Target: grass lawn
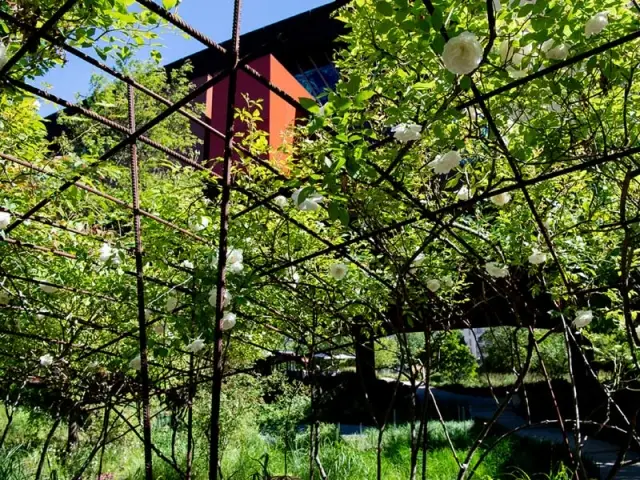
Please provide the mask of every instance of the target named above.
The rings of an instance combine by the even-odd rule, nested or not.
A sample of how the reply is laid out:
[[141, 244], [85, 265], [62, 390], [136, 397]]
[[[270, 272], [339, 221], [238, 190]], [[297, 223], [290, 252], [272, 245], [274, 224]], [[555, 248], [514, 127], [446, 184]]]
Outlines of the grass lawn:
[[[222, 467], [225, 479], [265, 479], [264, 472], [274, 475], [282, 475], [286, 472], [290, 475], [304, 479], [308, 478], [309, 460], [308, 452], [309, 438], [305, 431], [301, 431], [292, 438], [288, 449], [284, 448], [283, 442], [259, 430], [255, 424], [240, 418], [224, 436]], [[322, 425], [320, 439], [320, 458], [329, 479], [352, 480], [374, 479], [376, 475], [376, 429], [367, 429], [362, 435], [340, 436], [333, 425]], [[4, 445], [0, 452], [0, 480], [33, 480], [38, 463], [41, 448], [51, 423], [49, 419], [19, 411], [16, 415]], [[483, 480], [510, 479], [528, 479], [525, 475], [548, 474], [553, 468], [548, 446], [524, 443], [520, 440], [514, 439], [500, 444], [477, 470], [475, 478]], [[108, 445], [104, 452], [102, 474], [104, 480], [143, 480], [143, 456], [142, 445], [135, 435], [129, 434]], [[66, 439], [66, 427], [61, 427], [53, 438], [42, 475], [43, 480], [71, 480], [85, 460], [96, 437], [96, 425], [87, 429], [77, 450], [64, 460], [63, 455]], [[408, 479], [410, 472], [409, 428], [405, 425], [391, 428], [386, 432], [383, 444], [382, 468], [384, 480]], [[427, 458], [427, 478], [433, 480], [450, 480], [456, 477], [458, 468], [441, 426], [438, 422], [430, 422], [428, 426], [429, 450]], [[478, 428], [473, 422], [447, 422], [447, 428], [460, 460], [464, 457]], [[204, 434], [196, 435], [195, 479], [205, 479], [207, 470], [207, 444]], [[153, 434], [154, 442], [167, 456], [171, 456], [171, 431], [165, 422], [158, 421], [154, 426]], [[183, 478], [156, 456], [154, 460], [154, 475], [157, 480], [175, 480]], [[179, 465], [184, 466], [184, 453], [186, 449], [186, 432], [180, 432], [177, 436], [175, 452]], [[81, 478], [96, 480], [100, 454]], [[0, 428], [4, 427], [7, 419], [2, 415]]]

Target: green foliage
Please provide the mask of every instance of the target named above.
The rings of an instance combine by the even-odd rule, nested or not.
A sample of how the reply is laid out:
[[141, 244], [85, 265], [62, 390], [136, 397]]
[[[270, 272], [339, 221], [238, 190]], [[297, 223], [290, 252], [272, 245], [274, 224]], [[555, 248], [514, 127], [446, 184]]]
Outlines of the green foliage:
[[[528, 342], [528, 331], [508, 327], [488, 329], [482, 337], [484, 356], [483, 369], [490, 372], [509, 373], [521, 370], [526, 354], [526, 346]], [[564, 338], [562, 334], [555, 334], [547, 335], [545, 331], [536, 331], [535, 336], [537, 340], [545, 339], [538, 344], [540, 356], [534, 351], [530, 370], [535, 373], [543, 374], [542, 363], [544, 365], [550, 378], [558, 378], [568, 374], [567, 352]]]
[[[455, 331], [451, 332], [437, 332], [431, 336], [431, 384], [439, 384], [473, 382], [477, 375], [477, 361], [466, 344], [460, 332]], [[409, 372], [409, 365], [418, 366], [422, 369], [426, 369], [425, 342], [423, 333], [403, 334], [401, 343], [396, 337], [387, 337], [379, 340], [376, 349], [376, 368], [397, 370], [400, 366], [404, 364], [404, 371]]]
[[[234, 411], [236, 422], [224, 425], [226, 441], [222, 462], [224, 478], [267, 480], [263, 473], [278, 475], [287, 474], [308, 478], [308, 456], [309, 440], [308, 429], [296, 432], [289, 447], [257, 430], [251, 407]], [[363, 435], [339, 436], [334, 425], [322, 425], [320, 429], [319, 447], [320, 459], [329, 477], [350, 480], [375, 478], [377, 430], [368, 428]], [[8, 444], [0, 452], [0, 472], [4, 474], [3, 480], [25, 480], [32, 477], [39, 458], [39, 448], [51, 423], [45, 422], [28, 433], [20, 427], [30, 421], [25, 411], [19, 411], [15, 417], [16, 426], [7, 437]], [[462, 456], [472, 441], [477, 427], [471, 422], [446, 422], [445, 427], [433, 420], [427, 427], [429, 448], [428, 479], [449, 480], [457, 474], [458, 468], [449, 448], [444, 428]], [[548, 446], [527, 443], [528, 452], [540, 452], [536, 468], [526, 464], [518, 453], [525, 445], [513, 439], [501, 443], [476, 473], [480, 479], [502, 478], [520, 466], [519, 472], [532, 475], [550, 467], [546, 462]], [[144, 463], [141, 445], [136, 435], [128, 434], [107, 446], [103, 460], [103, 473], [114, 473], [116, 479], [139, 480], [144, 479]], [[383, 438], [382, 466], [383, 478], [394, 480], [406, 479], [409, 472], [409, 426], [389, 427]], [[48, 480], [70, 478], [84, 460], [89, 446], [83, 444], [64, 461], [61, 456], [66, 441], [64, 428], [53, 439], [43, 477]], [[208, 460], [208, 447], [202, 437], [196, 436], [196, 455], [194, 461], [194, 478], [206, 477]], [[165, 452], [171, 451], [172, 433], [168, 424], [157, 422], [154, 426], [154, 444]], [[158, 458], [154, 463], [154, 479], [178, 480], [182, 477]], [[186, 432], [180, 430], [177, 435], [176, 452], [181, 459], [186, 449]], [[97, 461], [86, 472], [87, 479], [97, 474]], [[82, 441], [89, 439], [90, 431]], [[5, 425], [0, 420], [0, 430]]]
[[[637, 18], [616, 0], [503, 5], [496, 18], [496, 41], [490, 46], [486, 1], [438, 2], [431, 11], [424, 2], [356, 0], [338, 13], [350, 26], [336, 64], [342, 78], [322, 109], [309, 100], [301, 102], [314, 114], [309, 123], [289, 130], [302, 138], [273, 151], [260, 125], [263, 101], [246, 96], [234, 115], [242, 127], [236, 135], [230, 212], [229, 246], [244, 251], [245, 266], [228, 274], [229, 307], [239, 318], [232, 335], [225, 333], [225, 381], [221, 419], [222, 470], [239, 479], [283, 469], [305, 476], [310, 435], [296, 430], [308, 406], [305, 395], [276, 377], [268, 382], [236, 373], [251, 370], [268, 352], [291, 344], [303, 355], [349, 341], [356, 320], [376, 334], [405, 322], [409, 327], [463, 325], [479, 308], [498, 298], [504, 300], [503, 318], [518, 324], [541, 318], [570, 323], [577, 309], [592, 308], [596, 319], [582, 330], [600, 360], [614, 364], [615, 386], [638, 377], [632, 332], [637, 325], [637, 250], [639, 182], [629, 175], [638, 168], [626, 150], [639, 142], [640, 126], [634, 119], [640, 105], [637, 46], [628, 43], [513, 88], [471, 109], [458, 108], [476, 96], [507, 85], [513, 77], [557, 65], [542, 47], [547, 39], [568, 44], [574, 56], [637, 30]], [[1, 148], [23, 163], [2, 161], [0, 205], [18, 218], [44, 197], [52, 200], [31, 220], [5, 235], [0, 246], [4, 353], [0, 366], [6, 373], [2, 386], [11, 393], [20, 391], [26, 379], [36, 378], [41, 393], [21, 401], [54, 412], [53, 393], [74, 404], [93, 386], [115, 380], [134, 385], [138, 375], [127, 366], [138, 350], [132, 227], [130, 149], [124, 148], [107, 161], [97, 161], [123, 138], [120, 133], [77, 115], [59, 116], [66, 134], [51, 145], [31, 97], [5, 88], [0, 92]], [[181, 392], [191, 362], [185, 346], [200, 335], [207, 348], [192, 361], [198, 377], [209, 370], [214, 308], [209, 296], [217, 280], [217, 253], [220, 188], [210, 169], [220, 160], [204, 158], [206, 166], [188, 170], [175, 158], [138, 141], [146, 305], [157, 328], [148, 329], [153, 391]], [[53, 32], [76, 46], [89, 49], [173, 102], [191, 91], [188, 66], [170, 75], [131, 60], [135, 47], [152, 45], [160, 20], [126, 0], [95, 0], [78, 3]], [[457, 333], [434, 333], [430, 359], [424, 359], [424, 336], [398, 332], [396, 340], [385, 340], [378, 364], [419, 378], [428, 362], [437, 382], [473, 382], [477, 364]], [[375, 463], [373, 435], [353, 441], [338, 438], [333, 427], [322, 427], [321, 457], [331, 478], [371, 478]], [[510, 374], [523, 368], [525, 331], [489, 330], [485, 369]], [[452, 38], [466, 31], [474, 33], [486, 52], [477, 71], [460, 77], [442, 67], [445, 41], [441, 28]], [[199, 143], [188, 120], [176, 113], [151, 129], [146, 136], [192, 160], [200, 160]], [[125, 85], [95, 78], [84, 105], [128, 128]], [[385, 437], [383, 463], [385, 478], [406, 478], [410, 455], [405, 428]], [[10, 74], [35, 78], [65, 60], [61, 51], [45, 43], [23, 59]], [[108, 464], [134, 479], [142, 474], [139, 443], [131, 436], [109, 452]], [[196, 409], [196, 473], [201, 477], [206, 467], [209, 391], [200, 387]], [[1, 5], [33, 28], [59, 8], [61, 1], [21, 1]], [[33, 437], [42, 438], [43, 415], [21, 430], [27, 441], [8, 453], [25, 472], [31, 473], [37, 460]], [[555, 333], [540, 343], [540, 356], [552, 377], [566, 374], [566, 350], [562, 336]], [[258, 201], [297, 190], [300, 200], [323, 197], [322, 207], [304, 210], [289, 202], [251, 208]], [[456, 461], [443, 449], [435, 449], [429, 462], [434, 478], [452, 478]], [[136, 124], [143, 125], [167, 107], [136, 92]], [[504, 186], [511, 189], [511, 201], [458, 205], [461, 190], [488, 197]], [[479, 475], [497, 476], [514, 444], [505, 444], [480, 467]], [[419, 123], [423, 136], [406, 145], [389, 138], [392, 126]], [[64, 462], [56, 454], [46, 469], [61, 476], [76, 470], [88, 445]], [[606, 9], [611, 20], [603, 34], [586, 38], [583, 26], [594, 13]], [[429, 163], [454, 148], [464, 160], [448, 174], [436, 173]], [[0, 25], [3, 41], [14, 54], [30, 33]], [[153, 442], [170, 452], [173, 434], [158, 417]], [[508, 267], [507, 278], [491, 277], [483, 262], [496, 261]], [[40, 288], [28, 279], [41, 279], [65, 286], [63, 291]], [[345, 279], [330, 275], [331, 265], [348, 262]], [[501, 57], [501, 45], [518, 49], [521, 61]], [[180, 461], [186, 452], [183, 427], [175, 435]], [[108, 261], [99, 259], [103, 242], [118, 250]], [[546, 263], [528, 261], [536, 249], [547, 253]], [[57, 191], [69, 178], [80, 178], [83, 184]], [[51, 354], [56, 362], [47, 368], [38, 361], [41, 355]], [[379, 228], [385, 232], [363, 241], [353, 239]], [[294, 267], [278, 270], [273, 267], [309, 256]], [[542, 363], [535, 354], [531, 370], [539, 375]], [[330, 255], [310, 255], [337, 243]], [[83, 435], [97, 439], [96, 422]], [[159, 463], [158, 476], [176, 476]], [[63, 440], [57, 433], [52, 451], [60, 451]], [[93, 187], [121, 200], [89, 193]], [[178, 308], [165, 308], [166, 301], [175, 297]], [[165, 8], [176, 8], [178, 1], [164, 0]], [[168, 395], [158, 400], [175, 407]], [[602, 160], [614, 152], [616, 161]], [[202, 108], [188, 106], [198, 116]]]
[[[76, 2], [75, 6], [58, 21], [54, 28], [47, 32], [54, 39], [82, 49], [92, 49], [103, 60], [111, 59], [123, 64], [132, 58], [136, 50], [143, 46], [158, 47], [159, 31], [167, 25], [161, 18], [145, 9], [135, 9], [129, 0], [92, 0], [85, 2]], [[19, 23], [0, 21], [0, 37], [6, 47], [9, 56], [16, 52], [36, 28], [40, 28], [43, 21], [51, 17], [64, 3], [60, 0], [17, 0], [2, 3], [2, 11], [16, 17]], [[29, 52], [12, 71], [15, 76], [33, 78], [42, 75], [52, 68], [65, 62], [67, 58], [64, 51], [48, 42], [42, 42], [38, 51]], [[159, 61], [162, 55], [154, 48], [152, 57]]]
[[461, 332], [444, 332], [434, 336], [431, 347], [432, 351], [432, 373], [435, 381], [442, 383], [458, 383], [473, 380], [477, 375], [477, 362], [469, 348], [465, 343]]

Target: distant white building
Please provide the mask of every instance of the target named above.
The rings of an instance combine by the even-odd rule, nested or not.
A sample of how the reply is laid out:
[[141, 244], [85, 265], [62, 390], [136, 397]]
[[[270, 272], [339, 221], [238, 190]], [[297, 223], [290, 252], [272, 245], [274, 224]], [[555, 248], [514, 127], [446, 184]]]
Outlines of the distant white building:
[[481, 350], [483, 346], [482, 337], [487, 328], [475, 328], [473, 329], [463, 329], [462, 331], [465, 343], [469, 348], [472, 353], [477, 359], [481, 359]]

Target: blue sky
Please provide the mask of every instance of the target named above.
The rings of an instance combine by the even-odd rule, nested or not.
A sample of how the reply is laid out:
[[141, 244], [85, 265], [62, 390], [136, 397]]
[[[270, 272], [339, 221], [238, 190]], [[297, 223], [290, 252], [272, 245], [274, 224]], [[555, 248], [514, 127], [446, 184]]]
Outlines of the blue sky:
[[[233, 13], [233, 0], [183, 0], [179, 8], [179, 15], [197, 29], [216, 41], [223, 41], [231, 37], [231, 24]], [[241, 19], [241, 33], [245, 33], [330, 2], [332, 0], [243, 0], [243, 7]], [[38, 86], [51, 86], [50, 91], [58, 96], [71, 101], [76, 100], [76, 94], [83, 94], [87, 92], [90, 76], [99, 70], [69, 55], [68, 63], [49, 72], [45, 77], [35, 80]], [[198, 41], [187, 39], [177, 33], [163, 33], [158, 41], [164, 45], [160, 50], [163, 56], [163, 64], [176, 60], [204, 48]], [[41, 114], [46, 116], [57, 109], [56, 105], [42, 101]]]

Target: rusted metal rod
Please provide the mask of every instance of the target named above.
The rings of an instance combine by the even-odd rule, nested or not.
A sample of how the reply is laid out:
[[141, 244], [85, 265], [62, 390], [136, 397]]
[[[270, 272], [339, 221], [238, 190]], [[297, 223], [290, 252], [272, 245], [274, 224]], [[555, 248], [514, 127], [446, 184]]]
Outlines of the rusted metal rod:
[[[0, 243], [3, 242], [20, 247], [47, 253], [50, 253], [54, 255], [73, 260], [78, 260], [76, 255], [63, 251], [48, 247], [46, 247], [23, 241], [11, 238], [0, 239]], [[147, 276], [146, 279], [153, 283], [185, 293], [191, 293], [191, 290], [181, 285], [175, 285], [165, 281], [152, 277]], [[131, 276], [135, 276], [135, 272], [127, 271], [125, 269], [124, 273]]]
[[[139, 211], [142, 216], [149, 218], [172, 229], [192, 238], [197, 241], [204, 244], [210, 243], [203, 238], [156, 215], [141, 209]], [[112, 202], [126, 209], [132, 210], [134, 208], [126, 202], [83, 183], [76, 181], [72, 185], [81, 189]], [[17, 158], [0, 152], [0, 158], [44, 174], [57, 177], [59, 174], [50, 171], [26, 161]], [[26, 213], [21, 215], [22, 219], [30, 218]]]
[[240, 19], [242, 4], [242, 0], [234, 0], [234, 8], [232, 32], [232, 52], [229, 58], [231, 65], [231, 72], [229, 76], [227, 93], [225, 142], [220, 213], [220, 221], [218, 263], [213, 358], [213, 373], [210, 421], [209, 480], [218, 480], [220, 424], [220, 404], [222, 383], [223, 361], [223, 347], [221, 323], [224, 312], [224, 295], [226, 287], [226, 272], [231, 183], [231, 176], [234, 128], [234, 110], [239, 60]]
[[[111, 148], [90, 165], [87, 170], [92, 169], [113, 156], [145, 133], [204, 92], [214, 85], [227, 75], [226, 69], [217, 74], [185, 96], [171, 107], [169, 107], [117, 144]], [[71, 179], [59, 186], [54, 193], [45, 198], [40, 201], [21, 217], [5, 228], [7, 234], [51, 202], [54, 197], [64, 192], [82, 178], [83, 174], [77, 174]]]
[[0, 70], [0, 79], [4, 78], [8, 73], [12, 67], [30, 51], [39, 44], [40, 41], [49, 29], [55, 25], [79, 0], [67, 0], [51, 17], [44, 22], [44, 24], [29, 37], [12, 57], [8, 59], [4, 66]]
[[[535, 185], [545, 181], [563, 176], [567, 174], [585, 170], [590, 167], [594, 167], [632, 155], [640, 153], [640, 147], [633, 147], [622, 151], [599, 157], [568, 167], [554, 171], [529, 179], [523, 179], [521, 183], [500, 188], [479, 194], [470, 199], [453, 203], [433, 211], [428, 211], [430, 215], [442, 215], [462, 209], [469, 208], [490, 197], [520, 189], [522, 185], [527, 186]], [[328, 248], [311, 253], [298, 259], [287, 262], [263, 272], [261, 276], [269, 275], [284, 269], [295, 266], [317, 257], [341, 250], [348, 246], [374, 237], [381, 234], [398, 230], [427, 218], [426, 213], [422, 212], [418, 215], [413, 216], [401, 221], [368, 232]]]
[[[137, 146], [135, 141], [130, 144], [130, 165], [132, 190], [133, 224], [134, 224], [136, 279], [139, 348], [140, 360], [140, 376], [142, 387], [141, 391], [144, 444], [145, 470], [146, 480], [153, 480], [152, 459], [152, 446], [150, 412], [149, 376], [147, 342], [144, 281], [143, 266], [143, 256], [141, 235], [139, 170], [138, 163]], [[135, 93], [133, 87], [128, 86], [128, 107], [129, 133], [134, 134], [136, 127], [135, 102]]]

